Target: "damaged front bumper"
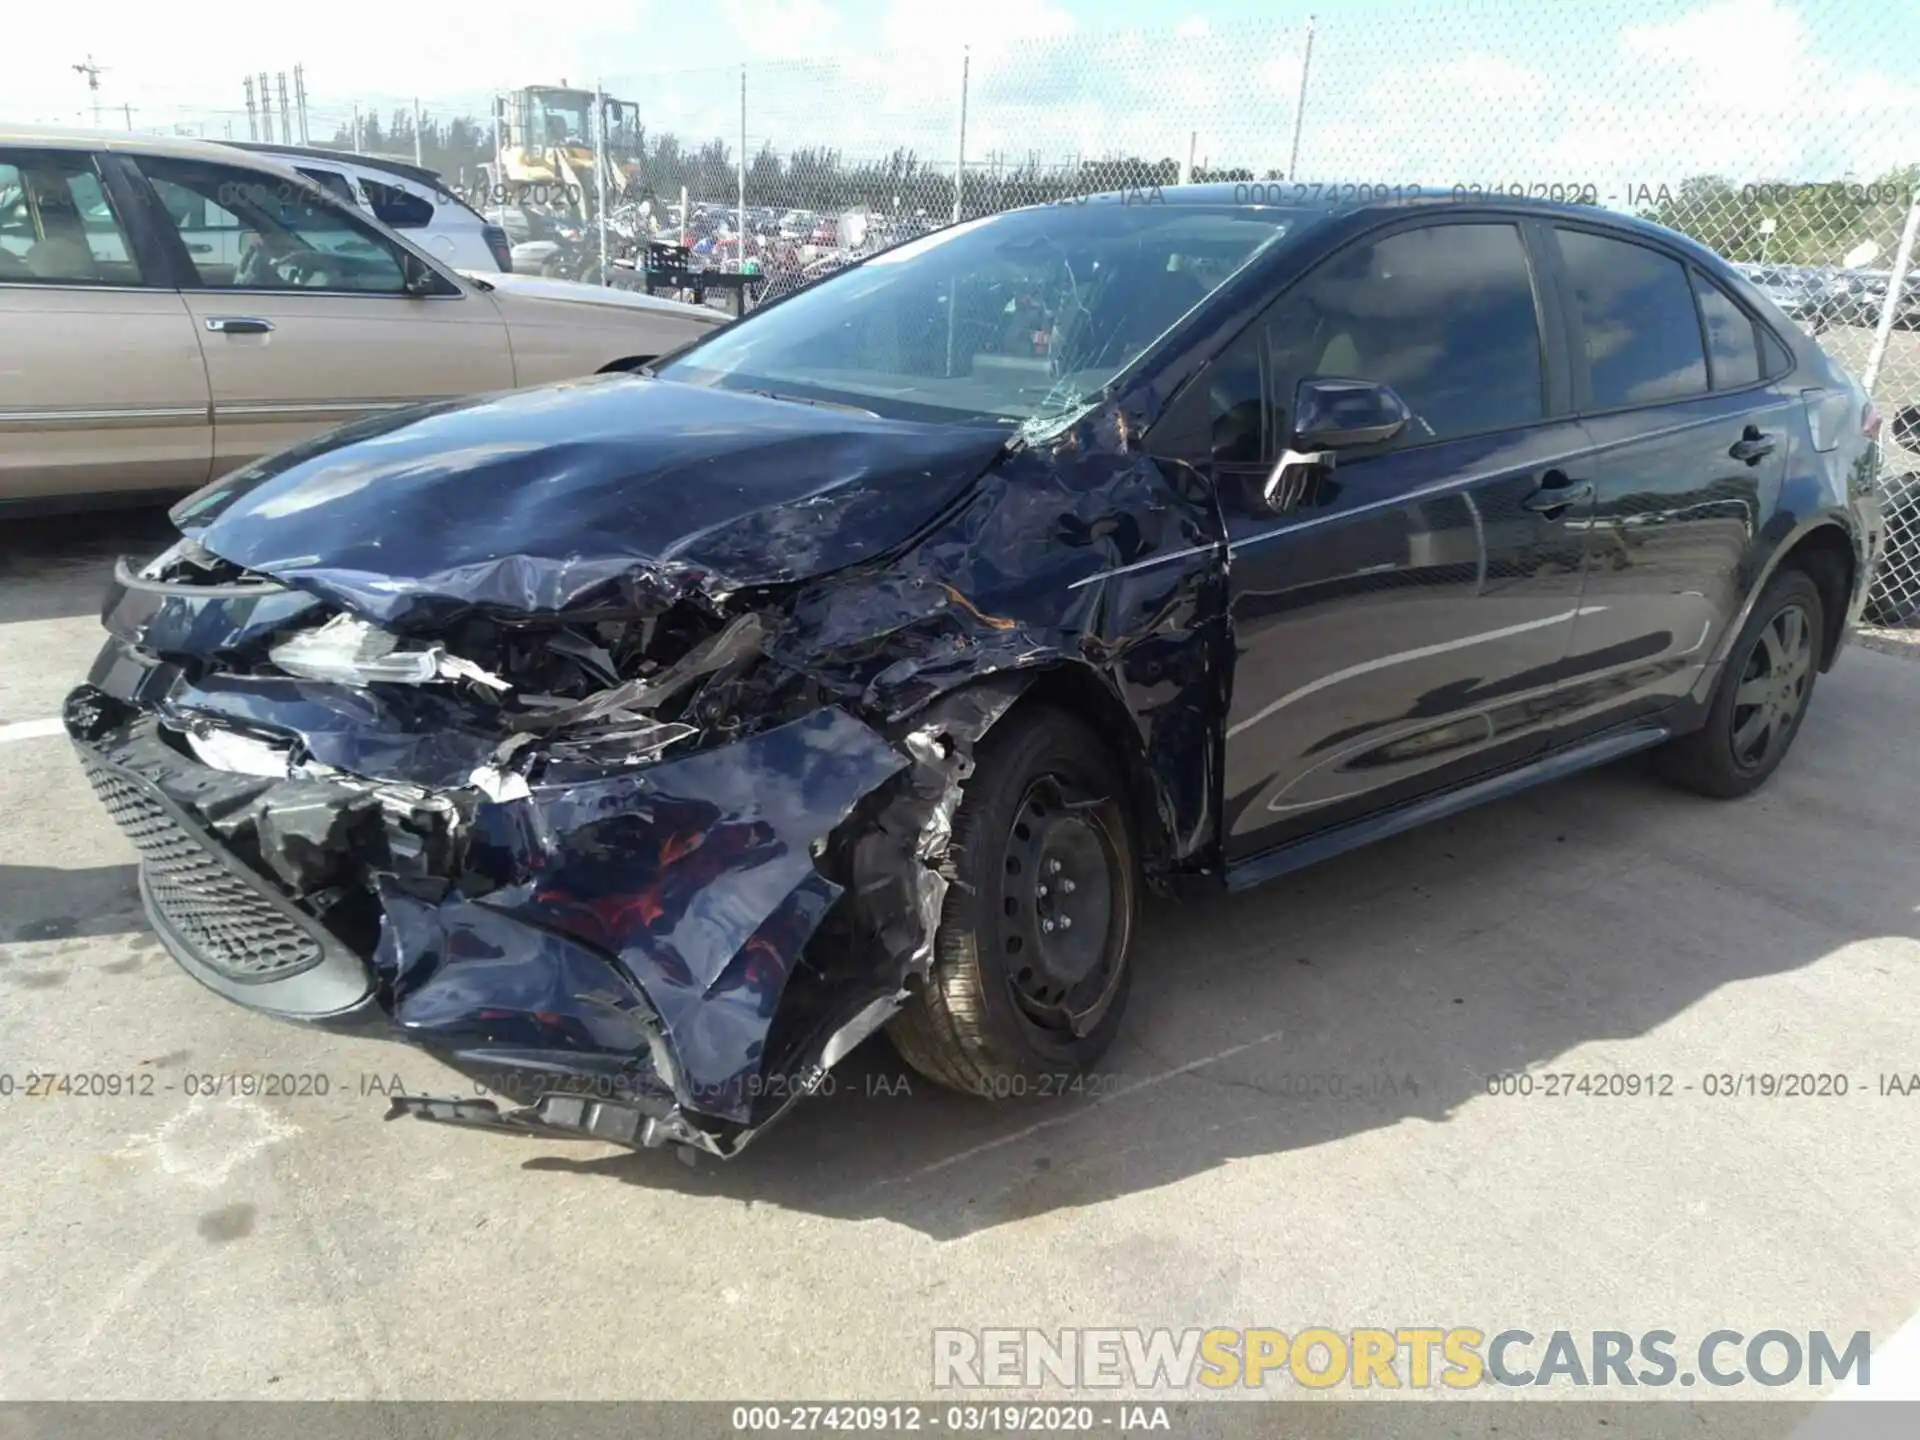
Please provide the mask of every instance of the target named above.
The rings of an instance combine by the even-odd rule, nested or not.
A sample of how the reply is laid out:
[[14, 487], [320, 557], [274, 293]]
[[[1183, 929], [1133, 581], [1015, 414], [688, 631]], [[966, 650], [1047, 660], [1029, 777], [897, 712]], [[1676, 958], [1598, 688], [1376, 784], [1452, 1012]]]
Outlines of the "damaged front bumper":
[[[392, 1115], [731, 1155], [796, 1099], [817, 1090], [830, 1066], [889, 1019], [928, 960], [944, 888], [937, 866], [971, 742], [1011, 700], [1014, 686], [977, 694], [891, 739], [832, 705], [730, 742], [637, 765], [559, 766], [551, 782], [424, 787], [295, 763], [278, 775], [205, 763], [225, 742], [301, 751], [302, 743], [212, 709], [193, 676], [116, 638], [65, 707], [65, 723], [96, 793], [140, 852], [142, 894], [157, 935], [189, 975], [228, 999], [286, 1020], [407, 1040], [517, 1105], [402, 1097]], [[301, 686], [303, 716], [327, 687]]]

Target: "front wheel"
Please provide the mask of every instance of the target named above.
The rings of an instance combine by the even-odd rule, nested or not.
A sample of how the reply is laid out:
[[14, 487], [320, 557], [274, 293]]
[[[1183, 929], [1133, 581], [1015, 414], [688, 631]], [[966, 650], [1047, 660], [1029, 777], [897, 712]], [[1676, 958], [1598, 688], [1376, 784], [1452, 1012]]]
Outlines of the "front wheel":
[[1822, 597], [1810, 577], [1800, 570], [1785, 570], [1770, 582], [1729, 654], [1702, 727], [1670, 743], [1661, 753], [1665, 775], [1679, 785], [1714, 798], [1736, 798], [1758, 788], [1780, 764], [1794, 741], [1809, 704], [1821, 663], [1824, 631]]
[[889, 1027], [902, 1058], [924, 1075], [955, 1090], [993, 1097], [1045, 1092], [1063, 1078], [1084, 1073], [1106, 1051], [1117, 1030], [1130, 982], [1129, 953], [1138, 915], [1137, 864], [1123, 777], [1103, 739], [1078, 720], [1057, 710], [1037, 708], [1010, 714], [984, 737], [955, 815], [949, 854], [951, 869], [931, 972]]

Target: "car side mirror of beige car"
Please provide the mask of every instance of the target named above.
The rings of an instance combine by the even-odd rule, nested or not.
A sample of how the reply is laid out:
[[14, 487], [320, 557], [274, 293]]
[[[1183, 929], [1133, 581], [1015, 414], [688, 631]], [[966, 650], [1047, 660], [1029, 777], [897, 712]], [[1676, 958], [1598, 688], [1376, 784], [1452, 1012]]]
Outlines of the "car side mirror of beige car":
[[406, 295], [416, 298], [427, 298], [454, 292], [434, 269], [411, 252], [402, 252], [403, 291]]

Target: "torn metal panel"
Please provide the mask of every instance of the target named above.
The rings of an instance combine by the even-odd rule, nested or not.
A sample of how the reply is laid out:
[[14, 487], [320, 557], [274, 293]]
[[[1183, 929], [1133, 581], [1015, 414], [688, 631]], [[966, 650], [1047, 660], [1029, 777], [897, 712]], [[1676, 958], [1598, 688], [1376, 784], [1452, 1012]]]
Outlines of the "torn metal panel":
[[1155, 870], [1203, 854], [1214, 831], [1213, 764], [1230, 660], [1221, 581], [1222, 531], [1212, 494], [1183, 468], [1118, 448], [1118, 407], [1098, 407], [1049, 446], [1028, 446], [996, 467], [945, 520], [885, 567], [857, 568], [811, 586], [795, 603], [791, 623], [768, 647], [774, 659], [816, 675], [863, 710], [894, 722], [914, 715], [934, 699], [998, 674], [1074, 666], [1096, 676], [1117, 714], [1130, 718], [1164, 852], [1148, 854]]
[[322, 603], [315, 596], [259, 577], [232, 584], [186, 587], [139, 575], [126, 559], [120, 559], [103, 605], [102, 621], [109, 633], [161, 656], [187, 655], [205, 657], [242, 654], [270, 637], [322, 613]]
[[908, 764], [897, 749], [843, 711], [825, 710], [716, 750], [698, 752], [595, 783], [535, 789], [527, 800], [479, 809], [472, 832], [471, 869], [503, 883], [477, 903], [520, 915], [616, 958], [663, 1022], [689, 1089], [683, 1099], [709, 1113], [745, 1120], [766, 1034], [799, 956], [841, 888], [817, 871], [813, 854], [860, 800]]

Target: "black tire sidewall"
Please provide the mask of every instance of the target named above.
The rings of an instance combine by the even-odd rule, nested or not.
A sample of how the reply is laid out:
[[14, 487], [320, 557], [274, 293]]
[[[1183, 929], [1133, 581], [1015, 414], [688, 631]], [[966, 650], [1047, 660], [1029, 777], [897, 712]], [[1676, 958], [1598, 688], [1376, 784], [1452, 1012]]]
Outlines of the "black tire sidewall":
[[[1104, 742], [1084, 724], [1056, 710], [1012, 715], [983, 742], [974, 773], [964, 785], [962, 806], [967, 818], [955, 884], [950, 887], [942, 927], [940, 959], [959, 959], [952, 949], [963, 951], [976, 970], [979, 992], [998, 1059], [1005, 1068], [1034, 1078], [1081, 1072], [1109, 1047], [1121, 1019], [1131, 982], [1131, 950], [1139, 913], [1138, 866], [1130, 815], [1121, 775]], [[993, 944], [1004, 895], [1006, 844], [1018, 809], [1030, 783], [1044, 774], [1058, 774], [1081, 792], [1111, 797], [1098, 814], [1120, 858], [1111, 880], [1121, 901], [1115, 907], [1126, 930], [1119, 960], [1121, 976], [1105, 1014], [1084, 1037], [1060, 1037], [1045, 1031], [1022, 1011], [1011, 993], [1009, 962], [1003, 950]]]

